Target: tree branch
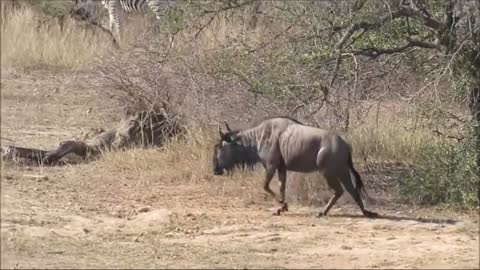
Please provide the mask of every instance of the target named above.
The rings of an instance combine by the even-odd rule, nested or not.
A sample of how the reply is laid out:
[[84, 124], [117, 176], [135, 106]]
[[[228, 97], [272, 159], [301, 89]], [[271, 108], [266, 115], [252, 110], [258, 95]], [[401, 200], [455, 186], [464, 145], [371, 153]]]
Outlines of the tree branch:
[[440, 30], [444, 28], [445, 24], [434, 19], [418, 11], [411, 8], [405, 7], [400, 7], [399, 9], [388, 14], [384, 16], [377, 21], [371, 22], [362, 21], [351, 25], [339, 41], [335, 46], [336, 49], [342, 49], [349, 38], [356, 32], [362, 29], [366, 31], [377, 29], [381, 27], [385, 23], [402, 17], [411, 18], [421, 22], [426, 26], [435, 30]]
[[200, 34], [201, 33], [211, 24], [218, 14], [217, 12], [216, 14], [212, 15], [209, 19], [205, 24], [200, 26], [198, 29], [197, 33], [195, 34], [193, 39], [190, 41], [192, 41], [197, 38]]
[[439, 44], [429, 43], [424, 41], [414, 40], [407, 37], [407, 42], [403, 45], [398, 47], [388, 48], [383, 48], [371, 47], [358, 50], [354, 50], [350, 52], [356, 55], [360, 55], [367, 56], [372, 58], [376, 58], [381, 55], [387, 54], [391, 54], [400, 53], [405, 51], [410, 48], [418, 47], [421, 48], [436, 49], [440, 49]]
[[206, 14], [211, 13], [218, 13], [229, 10], [246, 6], [255, 2], [257, 0], [247, 0], [241, 3], [235, 3], [232, 5], [230, 5], [230, 4], [224, 7], [217, 10], [205, 10], [202, 12]]
[[400, 7], [399, 12], [400, 10], [400, 16], [403, 17], [408, 17], [416, 20], [420, 22], [424, 25], [432, 29], [436, 30], [440, 30], [445, 27], [444, 23], [434, 19], [430, 15], [425, 9], [424, 7], [420, 8], [416, 7], [417, 8], [409, 7], [411, 8], [405, 7]]

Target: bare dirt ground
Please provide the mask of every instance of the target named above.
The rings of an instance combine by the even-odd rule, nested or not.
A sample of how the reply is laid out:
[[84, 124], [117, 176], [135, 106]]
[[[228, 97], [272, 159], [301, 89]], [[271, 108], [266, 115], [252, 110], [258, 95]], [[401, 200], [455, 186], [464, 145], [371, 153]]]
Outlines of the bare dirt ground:
[[[85, 164], [51, 168], [19, 167], [2, 161], [1, 198], [1, 268], [302, 268], [479, 268], [479, 233], [478, 212], [462, 212], [389, 204], [387, 199], [371, 208], [383, 215], [382, 219], [367, 219], [360, 216], [357, 208], [346, 202], [332, 209], [330, 217], [314, 218], [319, 209], [292, 204], [288, 213], [281, 217], [271, 216], [272, 201], [261, 194], [259, 178], [256, 191], [243, 182], [234, 183], [227, 177], [212, 177], [209, 172], [199, 176], [171, 176], [158, 171], [153, 178], [139, 172], [114, 170], [99, 161]], [[107, 102], [97, 99], [95, 92], [81, 84], [89, 75], [16, 74], [2, 74], [1, 134], [3, 143], [42, 148], [53, 148], [62, 140], [73, 138], [90, 127], [111, 127]], [[153, 150], [144, 155], [155, 155]]]

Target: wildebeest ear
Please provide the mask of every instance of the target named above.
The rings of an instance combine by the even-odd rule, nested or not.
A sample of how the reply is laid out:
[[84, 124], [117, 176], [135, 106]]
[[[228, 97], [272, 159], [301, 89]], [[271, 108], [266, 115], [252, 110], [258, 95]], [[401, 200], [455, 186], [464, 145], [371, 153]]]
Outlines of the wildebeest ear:
[[232, 131], [227, 122], [225, 120], [224, 123], [228, 131]]

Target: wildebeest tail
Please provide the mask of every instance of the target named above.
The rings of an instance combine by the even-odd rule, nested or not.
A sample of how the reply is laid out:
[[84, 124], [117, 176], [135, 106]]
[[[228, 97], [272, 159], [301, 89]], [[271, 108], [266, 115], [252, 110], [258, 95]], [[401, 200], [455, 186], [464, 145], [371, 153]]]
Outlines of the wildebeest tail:
[[370, 200], [370, 198], [365, 189], [365, 187], [359, 173], [356, 171], [353, 165], [352, 156], [350, 151], [348, 158], [348, 166], [349, 166], [351, 171], [354, 176], [357, 190], [364, 200]]

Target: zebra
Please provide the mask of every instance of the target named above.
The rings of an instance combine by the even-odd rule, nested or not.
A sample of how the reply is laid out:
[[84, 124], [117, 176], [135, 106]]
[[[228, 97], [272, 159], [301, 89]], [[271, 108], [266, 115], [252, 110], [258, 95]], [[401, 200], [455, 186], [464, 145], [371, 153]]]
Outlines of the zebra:
[[[122, 12], [128, 13], [135, 12], [143, 12], [147, 5], [153, 12], [157, 19], [157, 20], [162, 21], [168, 9], [176, 5], [176, 0], [102, 0], [101, 5], [107, 10], [109, 17], [109, 29], [112, 34], [117, 36], [118, 41], [120, 41], [121, 37], [123, 18], [121, 18]], [[86, 3], [90, 4], [96, 0], [75, 0], [76, 3]]]

